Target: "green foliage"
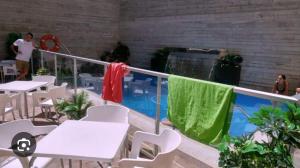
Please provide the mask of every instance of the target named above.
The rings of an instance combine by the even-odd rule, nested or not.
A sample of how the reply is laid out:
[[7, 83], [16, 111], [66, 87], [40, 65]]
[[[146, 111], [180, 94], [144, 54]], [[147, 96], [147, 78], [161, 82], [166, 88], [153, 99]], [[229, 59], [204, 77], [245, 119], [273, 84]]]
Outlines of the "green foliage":
[[48, 75], [49, 73], [48, 69], [46, 68], [39, 68], [37, 71], [37, 75]]
[[224, 65], [241, 66], [239, 65], [243, 62], [243, 58], [238, 54], [234, 54], [230, 53], [232, 54], [228, 54], [224, 57], [221, 57], [218, 61], [220, 62]]
[[13, 43], [18, 39], [21, 39], [22, 38], [22, 34], [20, 33], [9, 33], [8, 35], [5, 43], [7, 55], [6, 54], [6, 59], [12, 60], [15, 59], [16, 55], [15, 54], [11, 49], [12, 48], [10, 48]]
[[83, 92], [80, 93], [76, 95], [75, 96], [74, 94], [71, 100], [62, 100], [58, 102], [57, 103], [55, 106], [57, 110], [61, 112], [66, 114], [70, 119], [78, 120], [85, 116], [88, 108], [93, 105], [91, 101], [88, 101], [88, 97], [87, 93]]
[[250, 135], [245, 137], [235, 138], [231, 138], [227, 136], [219, 146], [220, 153], [219, 164], [220, 167], [229, 168], [235, 167], [240, 168], [253, 168], [272, 167], [282, 168], [293, 167], [292, 157], [291, 157], [290, 152], [286, 147], [285, 143], [278, 143], [274, 145], [267, 143], [259, 143], [253, 140]]
[[291, 147], [298, 148], [300, 147], [300, 107], [296, 104], [288, 103], [286, 112], [279, 108], [269, 107], [263, 107], [250, 118], [249, 117], [249, 121], [258, 127], [258, 130], [268, 136], [269, 142], [264, 142], [260, 143], [253, 140], [253, 133], [247, 136], [235, 138], [231, 138], [228, 136], [224, 137], [223, 142], [219, 146], [220, 153], [219, 164], [220, 167], [242, 167], [248, 168], [252, 167], [256, 168], [265, 167], [276, 167], [283, 168], [288, 167], [293, 167], [293, 163], [291, 155]]
[[169, 53], [170, 55], [171, 49], [169, 48], [163, 48], [158, 50], [154, 53], [153, 54], [153, 58], [151, 60], [151, 69], [155, 71], [162, 72], [166, 71], [165, 70], [165, 67], [168, 59]]
[[128, 46], [121, 42], [118, 42], [116, 47], [112, 52], [111, 54], [113, 61], [119, 62], [128, 63], [128, 62], [130, 55], [130, 51]]
[[284, 142], [284, 143], [288, 145], [296, 148], [300, 148], [300, 107], [295, 104], [287, 104], [288, 109], [287, 111], [283, 111], [279, 108], [267, 107], [263, 107], [259, 112], [255, 113], [253, 117], [249, 118], [250, 123], [252, 123], [258, 126], [259, 130], [265, 133], [270, 137], [272, 138], [272, 143]]
[[111, 52], [107, 51], [104, 51], [100, 56], [100, 60], [103, 61], [109, 62], [113, 62], [115, 60], [112, 59]]

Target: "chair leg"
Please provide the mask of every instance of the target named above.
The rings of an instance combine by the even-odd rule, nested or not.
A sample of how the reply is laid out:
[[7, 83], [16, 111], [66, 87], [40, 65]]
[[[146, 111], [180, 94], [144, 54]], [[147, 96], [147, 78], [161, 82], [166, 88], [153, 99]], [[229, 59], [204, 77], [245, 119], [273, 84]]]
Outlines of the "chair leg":
[[45, 117], [46, 119], [48, 115], [47, 116], [47, 111], [45, 107], [41, 107], [41, 110]]
[[33, 107], [33, 113], [32, 116], [34, 122], [35, 120], [35, 107]]
[[48, 118], [52, 117], [50, 116], [51, 114], [51, 107], [48, 107]]
[[73, 160], [69, 159], [69, 168], [72, 168], [72, 161]]
[[12, 112], [13, 119], [16, 120], [14, 112], [14, 109]]
[[79, 167], [82, 168], [83, 164], [83, 161], [81, 159], [79, 162]]
[[2, 121], [5, 122], [5, 114], [3, 114], [2, 117]]
[[61, 167], [62, 168], [64, 168], [64, 163], [63, 159], [60, 159]]
[[98, 163], [99, 167], [104, 168], [102, 164], [98, 161], [97, 160], [97, 165]]

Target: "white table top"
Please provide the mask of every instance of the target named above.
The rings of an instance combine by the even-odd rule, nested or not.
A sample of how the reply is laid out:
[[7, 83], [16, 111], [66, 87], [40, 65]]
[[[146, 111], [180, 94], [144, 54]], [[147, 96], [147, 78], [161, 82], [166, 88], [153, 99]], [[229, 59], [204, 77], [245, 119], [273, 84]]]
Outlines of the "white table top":
[[8, 91], [25, 92], [30, 91], [46, 85], [47, 85], [48, 82], [44, 82], [28, 81], [14, 81], [12, 82], [7, 83], [3, 84], [0, 84], [0, 91]]
[[34, 156], [57, 158], [69, 159], [82, 160], [97, 161], [110, 162], [115, 158], [123, 143], [126, 137], [129, 128], [129, 124], [116, 123], [104, 122], [99, 122], [81, 121], [67, 120], [37, 143], [37, 147], [35, 151]]

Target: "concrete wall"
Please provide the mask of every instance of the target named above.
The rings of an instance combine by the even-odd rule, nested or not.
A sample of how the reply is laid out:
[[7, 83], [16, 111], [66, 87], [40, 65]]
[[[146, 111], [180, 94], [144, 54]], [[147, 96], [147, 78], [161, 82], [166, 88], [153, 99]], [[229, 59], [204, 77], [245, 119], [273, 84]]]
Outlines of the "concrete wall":
[[[9, 32], [19, 32], [24, 33], [30, 31], [34, 34], [37, 42], [42, 35], [46, 33], [51, 33], [58, 36], [61, 40], [61, 42], [65, 44], [73, 54], [88, 57], [96, 57], [104, 50], [111, 50], [113, 45], [119, 40], [119, 17], [120, 5], [119, 0], [40, 0], [0, 0], [0, 58], [5, 57], [5, 50], [4, 45], [6, 37]], [[63, 49], [59, 52], [65, 52]]]
[[246, 0], [242, 1], [238, 0], [168, 0], [164, 1], [160, 0], [121, 0], [121, 14], [120, 35], [122, 40], [128, 44], [131, 49], [132, 54], [131, 61], [133, 65], [144, 67], [149, 67], [151, 55], [155, 50], [162, 46], [183, 47], [208, 48], [227, 48], [239, 51], [244, 58], [242, 74], [242, 86], [269, 91], [278, 74], [283, 73], [287, 75], [292, 89], [299, 85], [300, 79], [300, 0]]

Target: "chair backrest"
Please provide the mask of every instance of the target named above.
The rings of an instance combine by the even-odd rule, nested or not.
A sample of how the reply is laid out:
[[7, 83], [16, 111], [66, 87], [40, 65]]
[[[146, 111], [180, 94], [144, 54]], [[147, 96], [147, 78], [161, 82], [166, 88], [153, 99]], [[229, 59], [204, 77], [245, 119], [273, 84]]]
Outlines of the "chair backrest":
[[56, 78], [55, 76], [47, 75], [39, 75], [37, 76], [33, 76], [32, 79], [33, 81], [42, 82], [48, 82], [48, 85], [54, 85]]
[[20, 132], [27, 132], [32, 134], [33, 133], [34, 133], [32, 129], [34, 127], [30, 120], [17, 120], [10, 122], [1, 124], [0, 127], [0, 136], [1, 134], [0, 142], [0, 148], [9, 148], [11, 145], [11, 141], [16, 134]]
[[[180, 146], [181, 142], [181, 137], [176, 131], [168, 129], [165, 129], [161, 134], [157, 135], [150, 133], [138, 131], [135, 133], [132, 142], [132, 148], [130, 154], [130, 159], [123, 159], [119, 162], [120, 168], [132, 168], [136, 166], [154, 168], [161, 168], [172, 167], [173, 162], [175, 154], [175, 150]], [[143, 143], [145, 143], [145, 142], [153, 144], [158, 145], [159, 149], [160, 149], [158, 154], [157, 154], [153, 160], [149, 160], [145, 161], [145, 160], [138, 157]]]
[[158, 153], [160, 154], [169, 153], [177, 149], [181, 143], [181, 137], [176, 131], [168, 129], [166, 129], [160, 134], [159, 138], [161, 142], [160, 149], [162, 150]]
[[[58, 126], [53, 125], [49, 126], [34, 126], [30, 120], [14, 120], [16, 121], [7, 122], [9, 123], [0, 124], [0, 136], [1, 134], [0, 143], [0, 157], [2, 156], [4, 157], [15, 156], [12, 150], [13, 149], [9, 149], [11, 146], [11, 142], [13, 138], [17, 133], [24, 132], [30, 133], [31, 135], [35, 136], [43, 134], [47, 134], [51, 131], [57, 127]], [[24, 168], [29, 168], [29, 162], [27, 158], [28, 157], [17, 157], [21, 163], [23, 167]]]
[[66, 93], [67, 89], [66, 91], [67, 87], [67, 83], [62, 83], [61, 86], [56, 86], [50, 89], [49, 91], [49, 95], [50, 95], [53, 102], [56, 103], [57, 98], [58, 99], [62, 99], [66, 98], [67, 92]]
[[17, 75], [18, 71], [17, 72], [16, 66], [14, 63], [12, 66], [8, 65], [3, 66], [3, 75], [6, 76]]
[[129, 109], [123, 106], [115, 105], [100, 105], [102, 106], [97, 106], [89, 107], [87, 110], [87, 115], [83, 118], [80, 120], [86, 121], [90, 121], [109, 122], [128, 123], [128, 117]]
[[155, 168], [158, 167], [156, 168], [172, 167], [172, 165], [174, 158], [175, 154], [175, 150], [180, 146], [181, 142], [181, 136], [176, 132], [173, 130], [167, 129], [162, 132], [163, 133], [159, 136], [160, 140], [159, 141], [161, 142], [159, 146], [160, 150], [160, 151], [157, 155], [153, 160], [153, 164]]
[[10, 102], [10, 97], [6, 94], [0, 94], [0, 115], [2, 115], [4, 113], [6, 105]]
[[80, 73], [79, 76], [81, 78], [92, 77], [92, 75], [88, 73]]

